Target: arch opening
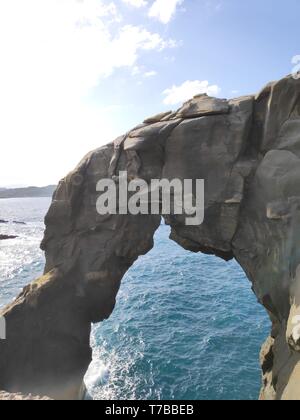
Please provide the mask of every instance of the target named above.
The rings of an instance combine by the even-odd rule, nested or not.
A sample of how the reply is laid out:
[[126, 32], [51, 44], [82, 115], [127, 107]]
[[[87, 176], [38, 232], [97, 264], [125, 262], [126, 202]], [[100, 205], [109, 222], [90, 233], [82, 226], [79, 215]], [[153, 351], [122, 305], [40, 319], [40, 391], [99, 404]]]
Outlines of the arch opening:
[[270, 327], [267, 314], [257, 302], [250, 288], [250, 284], [241, 268], [235, 260], [228, 262], [214, 256], [187, 251], [169, 239], [170, 228], [162, 223], [154, 235], [154, 248], [144, 256], [140, 257], [124, 276], [114, 311], [109, 319], [94, 326], [92, 332], [91, 344], [93, 348], [93, 360], [85, 377], [85, 382], [90, 396], [94, 399], [128, 400], [133, 399], [165, 400], [172, 399], [186, 400], [209, 399], [257, 399], [261, 387], [259, 357], [260, 345], [267, 337]]

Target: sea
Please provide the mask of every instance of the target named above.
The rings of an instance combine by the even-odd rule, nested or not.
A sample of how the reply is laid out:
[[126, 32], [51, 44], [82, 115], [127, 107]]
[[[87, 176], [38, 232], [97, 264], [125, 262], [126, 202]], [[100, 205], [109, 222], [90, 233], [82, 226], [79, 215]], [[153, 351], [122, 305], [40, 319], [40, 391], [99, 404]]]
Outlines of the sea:
[[[155, 235], [155, 247], [145, 256], [140, 257], [123, 278], [115, 309], [110, 319], [94, 326], [91, 338], [93, 361], [86, 375], [85, 380], [90, 397], [95, 400], [257, 400], [261, 385], [261, 373], [259, 363], [260, 348], [270, 330], [270, 322], [263, 308], [259, 305], [243, 272], [235, 261], [226, 262], [216, 257], [185, 251], [169, 239], [170, 228], [162, 223]], [[0, 199], [0, 218], [10, 222], [6, 224], [0, 224], [0, 233], [19, 236], [14, 240], [0, 241], [0, 307], [5, 306], [19, 294], [23, 287], [42, 274], [44, 265], [44, 256], [38, 247], [43, 235], [45, 214], [50, 204], [50, 198]], [[26, 223], [15, 225], [14, 221]]]

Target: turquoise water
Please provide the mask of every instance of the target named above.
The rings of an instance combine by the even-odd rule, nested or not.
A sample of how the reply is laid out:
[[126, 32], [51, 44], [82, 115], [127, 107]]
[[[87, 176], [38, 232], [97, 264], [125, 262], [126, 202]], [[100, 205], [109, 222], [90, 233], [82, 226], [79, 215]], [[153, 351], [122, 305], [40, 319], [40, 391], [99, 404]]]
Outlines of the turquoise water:
[[[260, 387], [260, 369], [258, 359], [260, 347], [268, 334], [270, 326], [268, 318], [251, 291], [250, 284], [235, 261], [227, 263], [215, 257], [187, 252], [168, 239], [169, 229], [162, 225], [155, 235], [155, 246], [153, 250], [138, 260], [125, 276], [117, 301], [116, 308], [110, 319], [93, 327], [92, 341], [94, 360], [85, 379], [91, 396], [96, 399], [257, 399]], [[7, 303], [18, 294], [22, 287], [42, 272], [44, 260], [38, 247], [43, 231], [43, 217], [50, 203], [49, 199], [0, 200], [0, 219], [26, 221], [26, 226], [9, 224], [0, 226], [0, 233], [19, 234], [19, 239], [0, 242], [0, 305]]]

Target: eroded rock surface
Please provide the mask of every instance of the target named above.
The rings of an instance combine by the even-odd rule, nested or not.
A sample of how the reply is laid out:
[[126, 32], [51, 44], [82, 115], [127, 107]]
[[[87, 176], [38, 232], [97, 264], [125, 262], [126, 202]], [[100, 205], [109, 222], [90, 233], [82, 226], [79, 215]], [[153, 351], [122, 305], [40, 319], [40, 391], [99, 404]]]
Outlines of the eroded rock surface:
[[227, 101], [201, 95], [194, 98], [176, 112], [158, 114], [115, 141], [88, 154], [74, 171], [61, 181], [54, 195], [52, 204], [46, 217], [46, 231], [42, 246], [46, 254], [45, 275], [26, 288], [16, 301], [2, 311], [7, 323], [7, 340], [0, 342], [0, 388], [13, 392], [30, 393], [68, 399], [79, 398], [84, 375], [91, 360], [89, 340], [91, 322], [98, 322], [108, 318], [113, 310], [122, 277], [135, 260], [153, 247], [153, 236], [160, 223], [160, 215], [99, 215], [96, 210], [96, 202], [99, 194], [96, 190], [97, 181], [109, 177], [120, 183], [119, 173], [127, 170], [129, 179], [140, 178], [148, 182], [152, 179], [205, 179], [205, 220], [201, 226], [185, 226], [185, 216], [171, 215], [164, 217], [172, 229], [171, 238], [186, 249], [215, 255], [226, 260], [236, 258], [253, 284], [253, 289], [259, 301], [267, 310], [272, 321], [272, 331], [261, 352], [263, 379], [261, 399], [300, 399], [300, 174], [300, 81], [288, 77], [278, 82], [271, 83], [256, 96], [249, 96]]

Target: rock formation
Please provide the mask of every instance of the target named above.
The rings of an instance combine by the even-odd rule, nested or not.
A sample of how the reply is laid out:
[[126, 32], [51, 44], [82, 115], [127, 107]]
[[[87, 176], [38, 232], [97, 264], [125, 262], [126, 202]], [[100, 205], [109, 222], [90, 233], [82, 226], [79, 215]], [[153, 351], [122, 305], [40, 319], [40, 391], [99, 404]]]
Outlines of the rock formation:
[[4, 235], [0, 234], [0, 240], [16, 239], [17, 237], [18, 236], [10, 235]]
[[272, 331], [261, 352], [263, 379], [261, 399], [300, 399], [300, 106], [300, 81], [288, 76], [281, 81], [268, 84], [258, 95], [244, 97], [227, 101], [200, 95], [185, 103], [179, 111], [156, 115], [115, 141], [88, 154], [74, 171], [61, 181], [54, 195], [52, 204], [46, 218], [46, 231], [42, 246], [46, 254], [45, 275], [27, 287], [16, 301], [2, 311], [7, 323], [7, 340], [0, 342], [0, 388], [10, 392], [29, 393], [67, 399], [78, 398], [82, 389], [83, 378], [91, 360], [89, 341], [91, 323], [99, 322], [109, 317], [114, 308], [116, 295], [123, 275], [140, 255], [147, 253], [153, 246], [153, 235], [160, 223], [160, 215], [99, 215], [96, 210], [97, 193], [96, 185], [100, 179], [109, 177], [118, 182], [119, 172], [127, 170], [129, 179], [140, 178], [148, 182], [152, 179], [205, 179], [205, 220], [201, 226], [185, 226], [184, 216], [170, 215], [164, 218], [171, 227], [171, 238], [187, 250], [212, 254], [227, 260], [236, 258], [253, 284], [253, 289], [259, 301], [266, 309], [272, 321]]

